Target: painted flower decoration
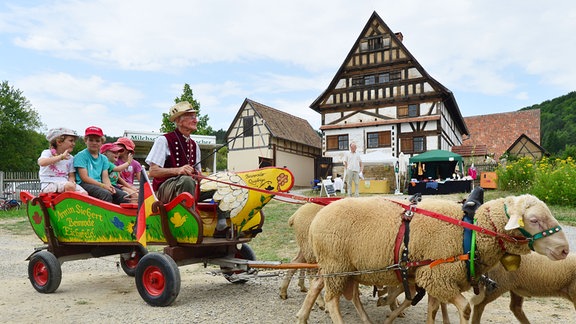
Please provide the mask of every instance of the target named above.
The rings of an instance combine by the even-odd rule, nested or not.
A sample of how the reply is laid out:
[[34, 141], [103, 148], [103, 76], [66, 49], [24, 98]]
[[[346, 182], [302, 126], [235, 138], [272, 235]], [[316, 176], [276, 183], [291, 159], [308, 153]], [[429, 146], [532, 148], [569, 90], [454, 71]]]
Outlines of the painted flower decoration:
[[288, 176], [284, 173], [282, 173], [277, 177], [278, 187], [281, 188], [288, 183]]

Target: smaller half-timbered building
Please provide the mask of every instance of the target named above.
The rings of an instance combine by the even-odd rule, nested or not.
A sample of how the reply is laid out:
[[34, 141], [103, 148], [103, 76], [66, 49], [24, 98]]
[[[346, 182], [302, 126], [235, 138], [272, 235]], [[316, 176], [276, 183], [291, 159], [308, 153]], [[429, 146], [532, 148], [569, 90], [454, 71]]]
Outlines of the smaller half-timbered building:
[[245, 99], [226, 133], [226, 138], [228, 142], [228, 170], [233, 171], [250, 170], [268, 166], [288, 167], [294, 175], [296, 187], [308, 187], [315, 176], [315, 159], [321, 156], [321, 137], [306, 120], [259, 103], [249, 99]]

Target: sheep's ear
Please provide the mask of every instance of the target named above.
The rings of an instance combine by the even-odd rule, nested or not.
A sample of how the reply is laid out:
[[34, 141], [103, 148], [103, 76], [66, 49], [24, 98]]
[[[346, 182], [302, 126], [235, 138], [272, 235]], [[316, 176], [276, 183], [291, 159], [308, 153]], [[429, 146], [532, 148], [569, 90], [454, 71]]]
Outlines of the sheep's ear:
[[504, 229], [509, 230], [515, 229], [520, 227], [524, 227], [524, 222], [523, 215], [528, 208], [532, 205], [532, 201], [526, 195], [518, 197], [514, 197], [508, 202], [509, 204], [507, 207], [507, 212], [510, 218], [507, 223]]
[[506, 230], [510, 230], [515, 229], [521, 227], [523, 227], [523, 220], [522, 216], [517, 214], [512, 214], [514, 215], [510, 215], [510, 219], [509, 219], [507, 224], [506, 224], [504, 229]]

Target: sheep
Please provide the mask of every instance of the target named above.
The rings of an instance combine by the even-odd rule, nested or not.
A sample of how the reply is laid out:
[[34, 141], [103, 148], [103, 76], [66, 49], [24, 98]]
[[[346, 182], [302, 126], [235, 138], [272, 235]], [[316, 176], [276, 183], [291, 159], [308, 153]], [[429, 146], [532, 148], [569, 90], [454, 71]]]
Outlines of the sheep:
[[[316, 259], [308, 243], [308, 231], [310, 224], [317, 213], [322, 209], [323, 205], [312, 203], [307, 203], [298, 208], [290, 218], [289, 217], [288, 223], [294, 230], [296, 241], [299, 248], [297, 256], [292, 259], [292, 262], [307, 263], [316, 263]], [[287, 289], [292, 278], [296, 271], [296, 269], [289, 269], [280, 286], [280, 297], [283, 299], [287, 299]], [[306, 292], [307, 290], [305, 286], [304, 279], [305, 270], [301, 270], [301, 275], [298, 282], [301, 291]], [[319, 298], [319, 305], [323, 310], [323, 299]]]
[[513, 313], [520, 323], [530, 323], [522, 309], [522, 305], [524, 297], [561, 297], [570, 300], [576, 309], [576, 255], [571, 254], [564, 260], [558, 262], [554, 262], [543, 256], [535, 253], [530, 253], [521, 257], [521, 262], [519, 268], [515, 271], [506, 271], [502, 265], [498, 265], [492, 269], [487, 273], [490, 278], [496, 281], [498, 287], [489, 293], [485, 289], [481, 289], [480, 294], [472, 297], [471, 302], [473, 305], [472, 323], [480, 323], [482, 314], [487, 304], [497, 299], [504, 293], [510, 291], [510, 308]]
[[[291, 262], [313, 263], [317, 262], [313, 252], [308, 243], [308, 231], [310, 225], [316, 214], [325, 206], [313, 203], [307, 203], [298, 208], [288, 220], [288, 225], [294, 229], [296, 241], [299, 248], [297, 256], [293, 258]], [[396, 298], [399, 294], [395, 293], [393, 298], [384, 296], [389, 290], [385, 287], [381, 287], [377, 290], [378, 296], [378, 306], [383, 306], [388, 305], [393, 312], [398, 305]], [[287, 289], [297, 269], [288, 269], [280, 287], [280, 298], [286, 300], [288, 297]], [[302, 268], [298, 283], [301, 292], [307, 292], [304, 278], [307, 271]], [[324, 309], [325, 306], [323, 298], [319, 296], [317, 303], [320, 309]]]
[[[326, 288], [324, 296], [327, 308], [334, 323], [343, 323], [339, 307], [339, 299], [342, 294], [352, 301], [362, 321], [368, 323], [370, 319], [359, 302], [357, 284], [398, 286], [398, 280], [394, 271], [386, 271], [386, 267], [394, 263], [393, 253], [396, 236], [402, 221], [401, 215], [405, 212], [404, 208], [393, 202], [381, 197], [373, 196], [358, 198], [346, 198], [332, 203], [320, 210], [310, 225], [309, 240], [323, 276], [313, 281], [297, 317], [300, 323], [306, 323], [314, 300], [325, 284]], [[476, 212], [477, 225], [507, 235], [521, 235], [517, 229], [522, 225], [526, 231], [532, 235], [559, 225], [545, 204], [534, 196], [523, 195], [492, 200], [480, 206]], [[410, 223], [409, 259], [415, 261], [443, 259], [462, 254], [463, 230], [460, 226], [415, 213]], [[454, 303], [459, 312], [461, 323], [467, 323], [471, 312], [470, 305], [461, 292], [471, 289], [468, 279], [465, 262], [442, 263], [434, 267], [425, 266], [409, 268], [411, 283], [425, 289], [438, 303]], [[520, 255], [530, 253], [528, 245], [478, 233], [476, 240], [476, 255], [481, 257], [475, 268], [478, 273], [484, 273], [498, 262], [505, 253]], [[547, 255], [552, 260], [566, 259], [569, 249], [565, 234], [560, 231], [533, 242], [533, 246], [536, 252]], [[462, 215], [461, 205], [455, 202], [433, 199], [424, 200], [419, 204], [419, 208], [432, 211], [461, 221]], [[358, 274], [353, 276], [327, 276], [333, 274], [378, 269], [384, 270], [380, 272]], [[408, 299], [386, 319], [386, 323], [391, 323], [396, 315], [411, 304]], [[428, 322], [433, 321], [432, 312], [428, 312]]]

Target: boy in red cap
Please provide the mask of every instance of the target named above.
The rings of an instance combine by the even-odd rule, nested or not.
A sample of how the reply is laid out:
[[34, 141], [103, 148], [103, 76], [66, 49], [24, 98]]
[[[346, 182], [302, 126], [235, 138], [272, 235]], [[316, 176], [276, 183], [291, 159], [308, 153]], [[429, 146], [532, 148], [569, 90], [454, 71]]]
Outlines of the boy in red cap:
[[109, 202], [118, 204], [126, 202], [130, 202], [126, 198], [126, 193], [117, 191], [115, 187], [111, 184], [108, 172], [109, 161], [107, 157], [100, 153], [100, 149], [106, 139], [101, 128], [95, 126], [91, 126], [86, 129], [84, 138], [87, 148], [79, 152], [75, 157], [74, 162], [74, 166], [76, 170], [76, 182], [86, 190], [90, 196]]

